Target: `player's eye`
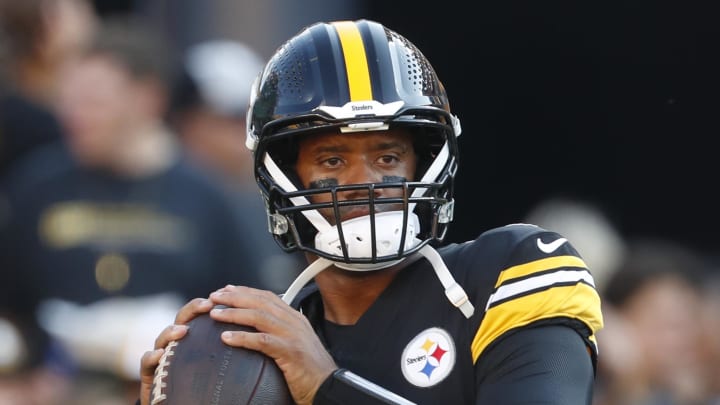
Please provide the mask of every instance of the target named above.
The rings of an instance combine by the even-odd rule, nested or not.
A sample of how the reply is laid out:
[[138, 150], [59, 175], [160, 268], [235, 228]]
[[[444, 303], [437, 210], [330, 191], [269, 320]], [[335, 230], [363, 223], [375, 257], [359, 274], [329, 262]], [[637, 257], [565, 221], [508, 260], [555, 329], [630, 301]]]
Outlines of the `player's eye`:
[[342, 162], [341, 158], [336, 157], [332, 157], [324, 160], [322, 162], [323, 165], [329, 167], [335, 167], [339, 166]]
[[383, 155], [378, 158], [378, 163], [385, 165], [392, 165], [398, 162], [399, 158], [395, 155]]

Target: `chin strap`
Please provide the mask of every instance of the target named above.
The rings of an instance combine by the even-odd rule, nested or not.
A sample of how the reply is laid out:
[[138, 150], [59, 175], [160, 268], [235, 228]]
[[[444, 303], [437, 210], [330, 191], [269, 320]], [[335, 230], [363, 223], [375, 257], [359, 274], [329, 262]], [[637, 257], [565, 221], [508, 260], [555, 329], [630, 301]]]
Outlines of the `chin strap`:
[[[470, 318], [474, 312], [474, 308], [463, 288], [454, 279], [439, 253], [428, 244], [419, 250], [419, 253], [427, 259], [431, 264], [438, 278], [445, 289], [445, 293], [449, 300], [455, 307], [459, 308], [466, 318]], [[334, 263], [328, 259], [322, 258], [318, 258], [301, 272], [282, 296], [283, 301], [290, 305], [301, 289], [318, 274]]]
[[474, 312], [474, 308], [463, 288], [456, 282], [438, 252], [429, 245], [426, 245], [419, 250], [419, 253], [427, 259], [431, 264], [438, 278], [445, 289], [445, 293], [451, 303], [456, 307], [464, 314], [466, 318], [470, 318]]
[[282, 296], [282, 300], [289, 305], [290, 305], [301, 289], [319, 273], [334, 263], [326, 258], [318, 258], [303, 270], [293, 282]]

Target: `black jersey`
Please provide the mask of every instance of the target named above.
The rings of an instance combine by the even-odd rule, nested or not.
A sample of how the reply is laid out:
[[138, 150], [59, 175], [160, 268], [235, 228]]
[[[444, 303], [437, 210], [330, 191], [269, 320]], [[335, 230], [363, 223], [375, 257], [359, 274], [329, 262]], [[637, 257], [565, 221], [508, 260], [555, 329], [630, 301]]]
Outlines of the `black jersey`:
[[18, 167], [5, 186], [11, 207], [11, 219], [4, 229], [5, 239], [3, 243], [4, 275], [12, 279], [11, 289], [36, 295], [36, 301], [54, 297], [84, 305], [111, 297], [135, 297], [166, 292], [177, 292], [183, 300], [202, 296], [229, 283], [257, 286], [257, 280], [251, 234], [244, 234], [231, 218], [238, 213], [217, 182], [182, 157], [166, 170], [145, 178], [126, 178], [84, 168], [76, 164], [65, 147], [56, 143], [33, 154]]
[[[527, 330], [551, 329], [557, 325], [567, 330], [576, 332], [576, 342], [584, 342], [591, 356], [584, 355], [588, 369], [595, 366], [597, 359], [595, 332], [602, 327], [599, 295], [595, 289], [592, 276], [578, 253], [568, 241], [557, 234], [532, 225], [514, 224], [488, 231], [475, 240], [438, 249], [456, 281], [464, 288], [475, 308], [474, 314], [469, 320], [448, 301], [431, 265], [425, 260], [418, 260], [404, 269], [357, 322], [351, 326], [339, 326], [324, 321], [320, 299], [314, 285], [308, 285], [295, 301], [311, 322], [338, 365], [407, 399], [422, 404], [476, 404], [481, 385], [488, 382], [488, 373], [498, 368], [483, 362], [502, 359], [497, 353], [489, 355], [500, 341], [515, 342], [510, 338]], [[500, 372], [512, 374], [512, 369]]]

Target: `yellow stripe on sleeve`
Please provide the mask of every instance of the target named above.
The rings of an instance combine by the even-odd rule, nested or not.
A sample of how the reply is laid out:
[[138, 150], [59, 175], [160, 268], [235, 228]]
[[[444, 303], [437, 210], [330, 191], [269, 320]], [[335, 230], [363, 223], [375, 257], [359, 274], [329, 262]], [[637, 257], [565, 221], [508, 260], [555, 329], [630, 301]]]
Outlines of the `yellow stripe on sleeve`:
[[473, 340], [471, 346], [473, 362], [476, 362], [484, 350], [497, 338], [512, 329], [524, 326], [536, 321], [558, 317], [562, 317], [580, 320], [588, 326], [592, 334], [589, 339], [594, 342], [594, 333], [602, 328], [603, 322], [601, 311], [600, 298], [596, 290], [591, 286], [581, 282], [573, 285], [552, 287], [545, 290], [514, 298], [489, 309], [486, 313], [482, 323]]
[[372, 93], [369, 70], [364, 45], [358, 28], [354, 22], [350, 21], [333, 22], [342, 46], [348, 80], [348, 84], [351, 101], [363, 101], [372, 100]]
[[529, 275], [543, 270], [554, 269], [562, 267], [575, 267], [587, 269], [587, 266], [583, 260], [576, 256], [556, 256], [538, 260], [503, 270], [495, 285], [495, 288], [499, 287], [504, 281]]

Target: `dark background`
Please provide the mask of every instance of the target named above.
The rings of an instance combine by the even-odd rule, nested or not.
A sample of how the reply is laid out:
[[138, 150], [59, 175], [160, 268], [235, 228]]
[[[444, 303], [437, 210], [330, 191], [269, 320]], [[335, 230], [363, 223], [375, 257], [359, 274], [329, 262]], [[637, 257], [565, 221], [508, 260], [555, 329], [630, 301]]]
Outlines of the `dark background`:
[[[447, 238], [452, 242], [473, 238], [487, 228], [522, 221], [533, 206], [549, 198], [561, 196], [588, 201], [602, 209], [624, 237], [651, 236], [670, 238], [716, 256], [720, 240], [717, 187], [718, 150], [716, 137], [720, 132], [720, 6], [715, 2], [628, 0], [592, 2], [510, 0], [475, 2], [455, 0], [366, 0], [353, 3], [360, 5], [361, 16], [380, 21], [413, 41], [429, 58], [448, 90], [454, 111], [462, 120], [461, 167], [457, 181], [456, 219]], [[96, 2], [102, 14], [134, 7], [143, 2], [105, 0]]]
[[424, 51], [445, 84], [454, 110], [462, 121], [461, 168], [458, 176], [456, 216], [449, 238], [462, 240], [474, 237], [478, 230], [521, 220], [531, 208], [548, 197], [563, 196], [591, 201], [605, 212], [625, 237], [650, 235], [675, 239], [715, 254], [720, 239], [715, 230], [719, 224], [717, 187], [718, 159], [717, 136], [720, 132], [720, 6], [715, 2], [609, 1], [597, 2], [513, 1], [476, 2], [419, 0], [410, 2], [369, 0], [370, 16], [403, 34]]

